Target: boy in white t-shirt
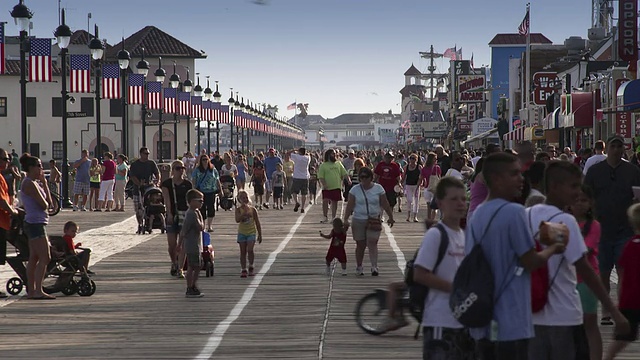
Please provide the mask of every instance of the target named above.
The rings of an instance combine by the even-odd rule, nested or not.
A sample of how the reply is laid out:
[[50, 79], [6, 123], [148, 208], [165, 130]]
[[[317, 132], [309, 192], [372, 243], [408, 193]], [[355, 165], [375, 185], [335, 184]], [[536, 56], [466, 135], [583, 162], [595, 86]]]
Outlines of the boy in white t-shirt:
[[580, 275], [585, 283], [602, 303], [604, 309], [610, 311], [616, 323], [616, 333], [625, 333], [629, 327], [629, 323], [613, 304], [600, 280], [587, 260], [587, 249], [579, 226], [574, 217], [562, 210], [574, 203], [581, 193], [582, 175], [579, 167], [566, 161], [555, 160], [548, 162], [544, 176], [544, 184], [547, 196], [546, 202], [527, 209], [526, 216], [533, 233], [537, 234], [540, 222], [562, 223], [568, 227], [569, 237], [565, 253], [551, 256], [548, 261], [548, 270], [550, 285], [547, 302], [543, 309], [533, 314], [533, 321], [535, 329], [535, 336], [529, 343], [529, 358], [539, 360], [555, 359], [572, 360], [576, 358], [576, 350], [575, 327], [583, 323], [582, 309], [579, 295], [576, 288], [577, 284], [576, 272]]
[[465, 256], [465, 235], [464, 230], [460, 228], [460, 220], [466, 217], [466, 191], [465, 186], [460, 180], [453, 177], [442, 177], [436, 188], [436, 200], [443, 217], [439, 224], [445, 229], [449, 242], [447, 249], [440, 263], [436, 267], [439, 247], [443, 236], [439, 226], [433, 226], [426, 232], [414, 263], [414, 281], [430, 288], [424, 307], [422, 323], [424, 334], [423, 359], [468, 359], [473, 353], [473, 343], [467, 331], [453, 316], [449, 306], [449, 299], [453, 280], [459, 266]]

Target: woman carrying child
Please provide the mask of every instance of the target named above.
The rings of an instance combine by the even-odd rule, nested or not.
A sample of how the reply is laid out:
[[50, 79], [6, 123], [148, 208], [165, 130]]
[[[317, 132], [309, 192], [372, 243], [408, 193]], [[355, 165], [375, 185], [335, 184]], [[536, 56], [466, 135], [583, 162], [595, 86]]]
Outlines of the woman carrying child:
[[[244, 190], [238, 191], [237, 199], [240, 205], [235, 209], [235, 220], [238, 224], [238, 231], [237, 240], [240, 250], [241, 278], [245, 278], [248, 276], [254, 276], [254, 246], [257, 239], [259, 245], [262, 241], [262, 231], [257, 211], [251, 204], [248, 194]], [[247, 272], [247, 258], [248, 256], [249, 266]]]

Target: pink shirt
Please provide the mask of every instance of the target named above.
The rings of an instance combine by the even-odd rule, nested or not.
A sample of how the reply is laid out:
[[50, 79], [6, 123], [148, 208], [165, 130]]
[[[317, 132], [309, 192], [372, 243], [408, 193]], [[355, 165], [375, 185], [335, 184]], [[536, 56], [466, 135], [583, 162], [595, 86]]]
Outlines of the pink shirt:
[[107, 159], [109, 160], [104, 160], [102, 164], [105, 168], [104, 172], [102, 175], [102, 180], [115, 180], [116, 164], [113, 160]]
[[[471, 183], [470, 190], [470, 202], [468, 211], [471, 214], [481, 203], [485, 201], [489, 193], [488, 188], [485, 183], [476, 177], [475, 181]], [[470, 219], [470, 215], [468, 218]]]
[[441, 177], [441, 169], [439, 165], [435, 165], [430, 168], [426, 167], [426, 166], [422, 168], [421, 174], [424, 179], [425, 179], [424, 186], [425, 188], [429, 186], [429, 178], [432, 174], [432, 173], [440, 177]]
[[[601, 226], [599, 222], [595, 220], [593, 220], [590, 227], [589, 232], [584, 238], [585, 243], [589, 251], [587, 255], [587, 259], [589, 263], [592, 267], [596, 273], [599, 273], [599, 269], [597, 256], [601, 233]], [[583, 222], [579, 222], [579, 225], [582, 231], [586, 222], [581, 221]], [[578, 283], [582, 283], [582, 280], [578, 274]]]

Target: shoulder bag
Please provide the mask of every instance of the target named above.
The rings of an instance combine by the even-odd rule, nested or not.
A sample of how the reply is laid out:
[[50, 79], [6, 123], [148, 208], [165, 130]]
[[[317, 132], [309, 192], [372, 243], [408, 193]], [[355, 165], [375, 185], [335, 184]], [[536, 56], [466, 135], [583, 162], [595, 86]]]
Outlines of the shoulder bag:
[[436, 188], [441, 177], [437, 175], [436, 168], [437, 164], [432, 167], [432, 170], [428, 180], [428, 183], [427, 190], [435, 194]]
[[374, 231], [381, 231], [382, 229], [382, 222], [379, 216], [377, 217], [373, 217], [370, 215], [368, 201], [367, 196], [363, 187], [360, 185], [361, 190], [362, 190], [366, 205], [368, 219], [367, 220], [367, 226], [366, 224], [367, 229]]

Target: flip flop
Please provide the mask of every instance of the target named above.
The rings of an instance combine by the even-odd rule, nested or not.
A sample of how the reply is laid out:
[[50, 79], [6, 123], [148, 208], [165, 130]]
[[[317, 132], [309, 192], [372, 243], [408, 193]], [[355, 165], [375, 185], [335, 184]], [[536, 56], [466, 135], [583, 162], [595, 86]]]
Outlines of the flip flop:
[[602, 317], [601, 320], [600, 324], [603, 325], [614, 325], [614, 323], [611, 318], [610, 316], [604, 316], [606, 317]]

